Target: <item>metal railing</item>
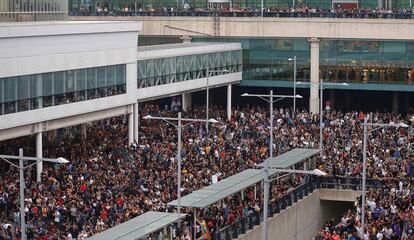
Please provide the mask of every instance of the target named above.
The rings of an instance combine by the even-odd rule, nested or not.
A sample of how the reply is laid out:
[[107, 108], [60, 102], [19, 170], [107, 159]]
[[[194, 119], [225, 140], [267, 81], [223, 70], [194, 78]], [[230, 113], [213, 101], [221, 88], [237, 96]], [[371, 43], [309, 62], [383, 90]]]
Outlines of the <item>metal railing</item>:
[[[289, 207], [299, 200], [304, 198], [314, 191], [316, 189], [342, 189], [361, 190], [362, 186], [362, 178], [340, 177], [332, 177], [311, 177], [309, 181], [305, 182], [286, 194], [282, 197], [269, 203], [269, 217], [272, 217]], [[216, 231], [212, 234], [212, 239], [217, 240], [226, 240], [237, 239], [239, 235], [244, 234], [249, 230], [253, 229], [253, 226], [260, 225], [263, 220], [263, 212], [255, 211], [242, 218], [237, 220], [233, 223], [222, 228]], [[382, 186], [382, 180], [367, 179], [367, 187], [378, 188]]]
[[[410, 10], [403, 12], [393, 13], [383, 12], [379, 12], [349, 11], [338, 11], [338, 12], [327, 10], [318, 10], [315, 12], [297, 12], [275, 11], [264, 12], [263, 17], [284, 18], [338, 18], [371, 19], [414, 19], [414, 11]], [[73, 11], [69, 12], [69, 16], [130, 16], [173, 17], [186, 17], [184, 16], [193, 17], [260, 17], [261, 12], [255, 11], [238, 12], [226, 11], [135, 11], [130, 11], [126, 12], [120, 11], [99, 12], [95, 11], [90, 12], [82, 11]]]

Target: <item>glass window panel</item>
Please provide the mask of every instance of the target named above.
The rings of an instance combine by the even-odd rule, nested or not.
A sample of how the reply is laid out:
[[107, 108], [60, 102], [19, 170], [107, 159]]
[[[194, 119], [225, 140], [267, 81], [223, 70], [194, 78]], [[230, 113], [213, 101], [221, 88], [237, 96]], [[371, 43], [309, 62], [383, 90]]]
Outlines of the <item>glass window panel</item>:
[[73, 70], [68, 70], [70, 71], [66, 71], [66, 92], [74, 92], [76, 90], [75, 87], [75, 71]]
[[359, 46], [361, 44], [357, 41], [339, 41], [337, 42], [338, 46], [340, 52], [359, 52]]
[[65, 73], [63, 72], [55, 72], [54, 75], [54, 94], [60, 94], [65, 92]]
[[250, 49], [253, 50], [267, 50], [271, 49], [271, 48], [274, 43], [274, 41], [273, 40], [261, 39], [251, 39], [249, 45]]
[[96, 68], [89, 68], [91, 69], [87, 69], [87, 88], [89, 89], [93, 89], [97, 88], [96, 81]]
[[0, 78], [0, 103], [4, 102], [4, 79]]
[[26, 76], [22, 76], [18, 77], [18, 99], [27, 99], [31, 97], [30, 94], [30, 75], [24, 75]]
[[[285, 51], [294, 49], [293, 48], [293, 40], [285, 39], [277, 39], [273, 41], [273, 44], [272, 49], [279, 50], [283, 50]], [[270, 49], [268, 48], [264, 49], [266, 50]]]
[[383, 49], [384, 53], [406, 53], [406, 44], [402, 42], [383, 42]]
[[54, 86], [53, 79], [53, 74], [51, 73], [44, 73], [40, 75], [42, 75], [43, 87], [43, 94], [44, 96], [48, 96], [53, 95], [54, 89], [53, 84]]
[[144, 60], [142, 61], [138, 61], [138, 79], [145, 79], [147, 77], [146, 68], [146, 61]]
[[77, 90], [79, 91], [88, 89], [87, 88], [87, 70], [85, 69], [79, 69], [81, 70], [77, 70], [76, 72]]
[[99, 67], [97, 70], [98, 84], [98, 88], [107, 86], [107, 78], [106, 67]]
[[4, 81], [4, 99], [7, 103], [9, 101], [13, 101], [17, 100], [16, 92], [17, 88], [17, 86], [16, 82], [17, 78], [5, 78]]
[[118, 85], [123, 84], [127, 83], [126, 82], [126, 65], [122, 64], [124, 65], [117, 65], [117, 83]]
[[154, 77], [154, 61], [153, 59], [151, 60], [146, 60], [147, 64], [146, 62], [146, 68], [147, 78]]
[[309, 51], [309, 44], [308, 40], [304, 39], [297, 39], [293, 40], [293, 50], [296, 51]]
[[380, 52], [381, 48], [381, 46], [380, 42], [370, 41], [361, 41], [360, 44], [360, 51], [363, 52], [373, 53]]
[[113, 86], [117, 85], [116, 73], [117, 67], [118, 66], [114, 65], [112, 66], [108, 66], [107, 69], [107, 86]]

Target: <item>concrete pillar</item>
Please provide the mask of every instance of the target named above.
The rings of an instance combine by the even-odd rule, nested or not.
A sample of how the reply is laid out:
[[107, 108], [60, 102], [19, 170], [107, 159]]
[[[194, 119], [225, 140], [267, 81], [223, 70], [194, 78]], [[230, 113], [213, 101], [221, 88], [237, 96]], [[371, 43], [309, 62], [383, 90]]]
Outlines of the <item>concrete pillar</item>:
[[83, 123], [82, 125], [81, 123], [81, 133], [82, 139], [86, 139], [87, 137], [87, 123]]
[[[42, 150], [42, 132], [40, 132], [36, 134], [36, 157], [41, 158], [43, 157]], [[41, 180], [41, 176], [43, 168], [43, 162], [41, 161], [37, 163], [36, 164], [37, 182], [40, 182]]]
[[318, 114], [319, 112], [319, 102], [318, 91], [319, 87], [318, 84], [320, 80], [319, 75], [319, 39], [317, 38], [311, 38], [309, 39], [310, 45], [310, 60], [311, 58], [310, 67], [310, 80], [312, 84], [310, 87], [310, 91], [309, 110], [311, 113]]
[[127, 116], [128, 116], [128, 146], [129, 146], [133, 143], [134, 135], [133, 137], [134, 133], [134, 127], [133, 112], [129, 112]]
[[189, 109], [187, 108], [192, 106], [192, 94], [190, 93], [183, 93], [182, 96], [182, 110], [185, 112]]
[[392, 112], [397, 113], [399, 112], [399, 93], [397, 92], [393, 92], [393, 97], [392, 108]]
[[134, 132], [134, 141], [138, 143], [139, 133], [139, 120], [138, 103], [134, 103], [133, 116], [134, 128], [133, 126]]
[[227, 87], [227, 117], [229, 121], [231, 117], [232, 99], [232, 86], [230, 83]]

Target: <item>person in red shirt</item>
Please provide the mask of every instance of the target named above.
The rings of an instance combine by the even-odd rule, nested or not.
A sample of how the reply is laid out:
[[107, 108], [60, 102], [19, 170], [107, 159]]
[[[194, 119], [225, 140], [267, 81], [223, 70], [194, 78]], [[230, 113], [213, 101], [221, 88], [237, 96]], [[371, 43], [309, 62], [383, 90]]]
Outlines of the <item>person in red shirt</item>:
[[334, 231], [331, 237], [332, 240], [340, 240], [340, 238], [339, 233], [338, 235], [336, 231]]

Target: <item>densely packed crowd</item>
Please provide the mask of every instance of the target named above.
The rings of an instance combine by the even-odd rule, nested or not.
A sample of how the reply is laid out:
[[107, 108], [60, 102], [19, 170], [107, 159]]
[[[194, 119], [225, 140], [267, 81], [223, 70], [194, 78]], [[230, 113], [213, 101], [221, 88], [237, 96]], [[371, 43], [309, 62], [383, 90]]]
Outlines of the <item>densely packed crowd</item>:
[[[148, 211], [174, 211], [165, 204], [176, 198], [177, 140], [175, 128], [162, 122], [140, 120], [140, 138], [138, 144], [127, 145], [127, 132], [126, 118], [120, 117], [97, 122], [88, 127], [87, 139], [83, 139], [75, 132], [44, 144], [44, 157], [66, 156], [71, 162], [67, 165], [45, 165], [41, 183], [35, 183], [34, 171], [26, 173], [25, 210], [29, 226], [28, 235], [30, 239], [83, 239]], [[260, 107], [235, 108], [228, 122], [223, 108], [212, 107], [210, 115], [221, 122], [211, 126], [208, 137], [205, 132], [205, 124], [195, 123], [188, 125], [183, 132], [182, 169], [182, 196], [211, 184], [213, 175], [217, 176], [219, 180], [254, 166], [268, 156], [268, 110]], [[368, 215], [367, 232], [375, 232], [402, 222], [400, 229], [401, 234], [414, 228], [414, 217], [404, 211], [412, 206], [406, 203], [410, 196], [412, 170], [414, 162], [412, 152], [414, 140], [413, 127], [407, 129], [386, 129], [374, 131], [370, 136], [368, 177], [379, 179], [405, 179], [402, 188], [391, 184], [380, 190], [370, 190], [369, 199], [381, 207], [379, 219], [374, 213], [379, 208], [373, 207]], [[353, 112], [327, 111], [325, 115], [324, 142], [325, 151], [317, 167], [331, 175], [359, 177], [361, 173], [362, 130], [361, 125], [365, 113]], [[318, 116], [302, 112], [293, 117], [289, 109], [281, 109], [275, 113], [274, 156], [297, 147], [318, 148], [319, 130]], [[247, 190], [242, 200], [237, 195], [226, 199], [221, 204], [199, 212], [199, 219], [204, 222], [208, 230], [213, 231], [233, 222], [253, 211], [260, 211], [262, 202], [259, 195], [255, 196], [253, 188]], [[2, 225], [0, 236], [6, 239], [12, 234], [14, 227], [18, 228], [19, 219], [18, 200], [18, 171], [5, 165], [0, 165], [0, 221]], [[274, 185], [271, 198], [277, 199], [301, 182], [299, 174], [295, 179], [287, 178], [287, 184]], [[139, 116], [151, 115], [176, 116], [176, 111], [154, 105], [146, 105]], [[385, 113], [376, 113], [371, 116], [374, 122], [397, 122], [410, 120], [397, 114]], [[191, 216], [177, 234], [183, 239], [191, 239]], [[351, 226], [335, 226], [331, 225], [324, 230], [325, 235], [334, 235], [333, 230], [346, 235], [344, 229]], [[184, 114], [194, 118], [205, 118], [204, 108], [194, 108]], [[360, 225], [356, 214], [357, 208], [344, 217], [353, 220], [355, 228]], [[14, 146], [22, 146], [23, 142], [12, 142]], [[399, 214], [392, 214], [392, 208]]]
[[[180, 7], [172, 6], [141, 8], [134, 9], [134, 6], [113, 6], [110, 8], [106, 5], [97, 5], [94, 11], [91, 5], [89, 8], [82, 5], [78, 10], [73, 10], [69, 15], [81, 15], [85, 16], [89, 15], [100, 16], [143, 16], [147, 15], [154, 16], [215, 16], [217, 15], [225, 17], [245, 17], [260, 16], [261, 12], [260, 7], [255, 7], [239, 8], [241, 7], [212, 9], [204, 8], [190, 8], [190, 6]], [[281, 6], [274, 6], [270, 7], [265, 7], [263, 11], [265, 17], [306, 17], [351, 18], [390, 18], [411, 19], [414, 12], [414, 8], [395, 8], [391, 9], [379, 8], [356, 8], [331, 8], [327, 9], [308, 6], [299, 6], [295, 7]]]

